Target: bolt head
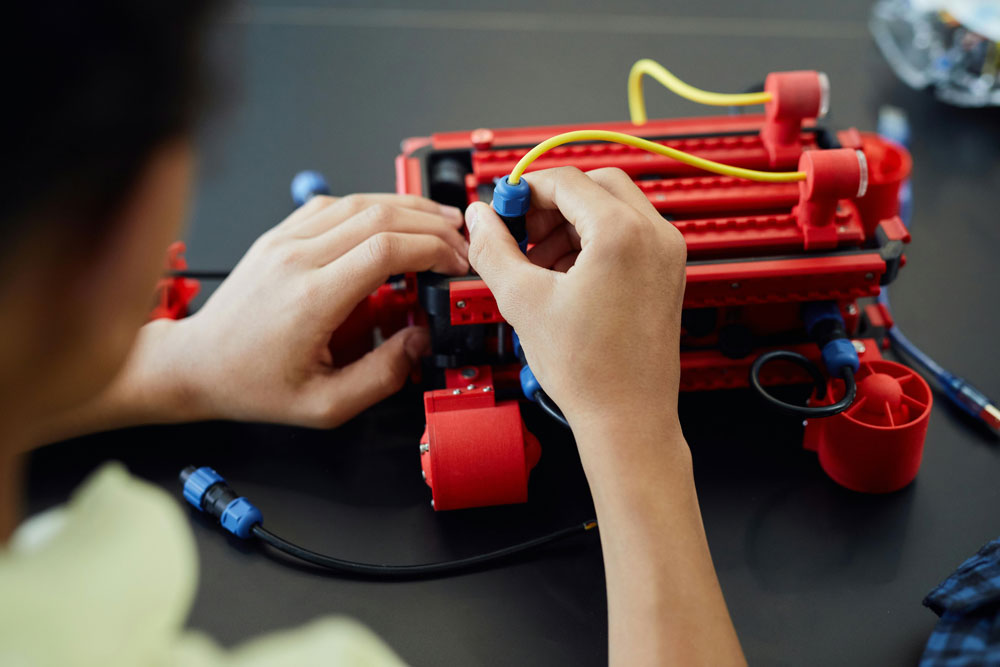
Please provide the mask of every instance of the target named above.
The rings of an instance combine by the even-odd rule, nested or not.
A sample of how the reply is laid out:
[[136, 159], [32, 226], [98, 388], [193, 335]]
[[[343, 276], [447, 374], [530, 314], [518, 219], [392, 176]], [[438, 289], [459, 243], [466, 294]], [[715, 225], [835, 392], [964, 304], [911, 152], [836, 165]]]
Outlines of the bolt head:
[[869, 280], [869, 281], [874, 279], [874, 274], [870, 272], [869, 272], [864, 275], [865, 280]]
[[461, 370], [461, 376], [466, 379], [470, 379], [475, 378], [478, 374], [477, 368], [472, 367], [466, 367]]
[[866, 347], [862, 341], [858, 340], [852, 340], [853, 345], [858, 354], [862, 354], [866, 351]]
[[425, 453], [429, 452], [429, 443], [421, 443], [419, 448], [421, 453]]
[[454, 395], [458, 395], [462, 393], [461, 391], [462, 390], [457, 388], [452, 391], [453, 396]]
[[433, 498], [430, 502], [431, 509], [435, 507], [435, 505]]
[[741, 285], [740, 284], [739, 282], [732, 282], [730, 286], [733, 289], [739, 289]]
[[476, 387], [476, 385], [472, 384], [468, 384], [470, 385], [467, 385], [466, 389], [470, 391], [475, 389]]
[[482, 389], [483, 392], [488, 392], [492, 391], [492, 390], [491, 386], [487, 386]]
[[465, 301], [464, 300], [460, 300], [456, 303], [456, 307], [460, 309], [464, 309], [467, 305]]
[[850, 315], [855, 315], [859, 312], [856, 305], [852, 303], [848, 306], [847, 310]]
[[421, 470], [422, 479], [425, 481], [426, 481], [426, 472], [423, 470]]

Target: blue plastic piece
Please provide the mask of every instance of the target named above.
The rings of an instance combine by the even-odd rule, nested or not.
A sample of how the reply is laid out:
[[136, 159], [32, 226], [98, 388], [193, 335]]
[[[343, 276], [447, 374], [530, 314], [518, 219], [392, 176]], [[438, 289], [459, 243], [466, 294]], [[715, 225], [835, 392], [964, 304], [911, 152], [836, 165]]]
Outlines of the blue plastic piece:
[[801, 312], [806, 331], [810, 334], [815, 326], [819, 323], [825, 320], [833, 320], [839, 323], [843, 328], [844, 322], [837, 303], [832, 301], [818, 301], [804, 304]]
[[506, 175], [496, 183], [493, 196], [493, 208], [501, 217], [512, 218], [526, 215], [530, 207], [531, 191], [527, 182], [522, 178], [516, 186], [510, 184]]
[[539, 383], [528, 365], [524, 365], [521, 369], [520, 374], [520, 382], [522, 391], [527, 399], [534, 401], [535, 395], [541, 388]]
[[515, 330], [512, 333], [512, 344], [514, 355], [520, 359], [521, 353], [521, 346], [519, 338]]
[[184, 498], [192, 505], [202, 511], [202, 502], [205, 494], [210, 487], [220, 482], [225, 482], [223, 478], [211, 468], [206, 466], [197, 469], [192, 473], [184, 483], [183, 492]]
[[859, 369], [860, 364], [858, 354], [851, 340], [844, 338], [837, 338], [826, 343], [822, 349], [822, 356], [824, 364], [829, 374], [833, 376], [839, 376], [842, 368], [849, 367], [856, 373]]
[[220, 518], [220, 523], [224, 529], [241, 538], [245, 539], [250, 536], [252, 527], [262, 523], [263, 519], [261, 511], [244, 497], [238, 497], [227, 505]]
[[300, 206], [304, 204], [315, 195], [331, 195], [331, 190], [323, 175], [317, 171], [305, 170], [295, 175], [291, 183], [291, 195], [296, 206]]

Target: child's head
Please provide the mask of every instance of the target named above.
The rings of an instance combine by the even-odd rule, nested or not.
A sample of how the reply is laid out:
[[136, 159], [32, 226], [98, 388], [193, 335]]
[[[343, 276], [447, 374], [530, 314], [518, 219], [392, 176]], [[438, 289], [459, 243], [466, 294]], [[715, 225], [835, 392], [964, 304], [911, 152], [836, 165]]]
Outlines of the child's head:
[[3, 122], [1, 128], [3, 195], [0, 199], [0, 406], [4, 418], [38, 419], [55, 409], [65, 408], [96, 393], [118, 371], [151, 304], [153, 286], [163, 267], [165, 246], [178, 234], [186, 203], [192, 164], [191, 135], [206, 93], [200, 45], [210, 3], [203, 0], [59, 0], [13, 3], [5, 14]]

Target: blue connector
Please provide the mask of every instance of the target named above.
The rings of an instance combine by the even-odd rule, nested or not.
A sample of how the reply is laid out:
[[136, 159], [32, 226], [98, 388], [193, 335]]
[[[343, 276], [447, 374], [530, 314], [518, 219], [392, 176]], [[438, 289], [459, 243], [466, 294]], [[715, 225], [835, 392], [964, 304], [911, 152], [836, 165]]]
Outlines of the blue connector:
[[498, 180], [495, 186], [492, 205], [494, 210], [502, 218], [510, 232], [517, 242], [523, 253], [526, 251], [527, 245], [526, 215], [529, 209], [531, 196], [530, 187], [522, 177], [516, 185], [509, 184], [508, 175]]
[[839, 377], [843, 368], [848, 366], [855, 374], [859, 370], [860, 364], [857, 351], [847, 335], [845, 322], [835, 301], [805, 303], [802, 308], [802, 317], [807, 332], [820, 346], [824, 364], [830, 376]]
[[224, 529], [240, 538], [245, 539], [251, 536], [253, 526], [262, 524], [263, 520], [260, 510], [245, 498], [237, 496], [222, 477], [210, 467], [196, 468], [190, 465], [180, 473], [180, 479], [183, 485], [183, 497], [194, 507], [218, 519]]
[[304, 170], [295, 175], [291, 183], [291, 196], [296, 206], [301, 206], [314, 196], [319, 195], [331, 195], [331, 190], [323, 175], [317, 171], [308, 170]]
[[528, 400], [535, 401], [536, 395], [541, 389], [540, 385], [529, 366], [526, 364], [522, 366], [519, 376], [521, 388], [524, 395]]

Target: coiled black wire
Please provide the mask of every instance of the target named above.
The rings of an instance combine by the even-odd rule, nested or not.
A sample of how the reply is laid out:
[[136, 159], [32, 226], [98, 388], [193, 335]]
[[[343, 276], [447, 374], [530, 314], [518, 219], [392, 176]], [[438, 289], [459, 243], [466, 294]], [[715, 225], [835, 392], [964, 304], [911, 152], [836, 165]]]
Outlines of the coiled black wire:
[[270, 546], [294, 558], [331, 571], [367, 578], [389, 580], [431, 578], [449, 576], [497, 562], [536, 548], [595, 529], [597, 525], [596, 519], [585, 522], [530, 540], [493, 551], [461, 559], [432, 563], [409, 565], [372, 564], [349, 561], [314, 552], [287, 541], [257, 524], [251, 529], [254, 536]]
[[796, 364], [808, 372], [814, 383], [817, 399], [823, 399], [826, 394], [826, 380], [817, 365], [802, 354], [785, 350], [777, 350], [762, 354], [753, 363], [750, 370], [750, 385], [764, 400], [777, 409], [807, 418], [819, 418], [832, 416], [846, 410], [854, 401], [857, 389], [853, 369], [846, 366], [841, 369], [841, 376], [845, 383], [845, 395], [839, 400], [829, 405], [821, 406], [804, 406], [787, 403], [771, 395], [760, 382], [760, 372], [764, 365], [772, 361], [781, 360]]

